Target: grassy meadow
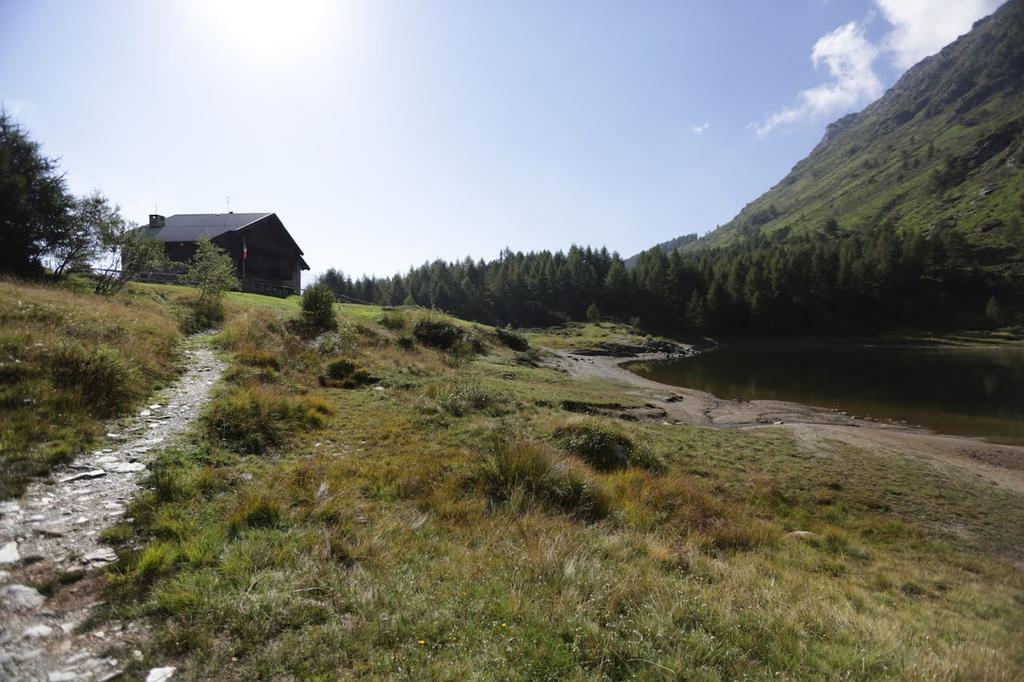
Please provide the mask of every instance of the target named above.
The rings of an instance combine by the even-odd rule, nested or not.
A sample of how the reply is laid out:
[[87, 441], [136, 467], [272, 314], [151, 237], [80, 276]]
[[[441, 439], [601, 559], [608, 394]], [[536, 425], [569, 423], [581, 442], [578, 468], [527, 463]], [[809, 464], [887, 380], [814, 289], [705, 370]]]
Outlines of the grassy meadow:
[[1020, 679], [1024, 674], [1024, 554], [1015, 540], [1024, 521], [1024, 502], [951, 470], [841, 446], [808, 453], [780, 429], [723, 430], [575, 415], [560, 409], [561, 400], [641, 405], [619, 387], [595, 381], [582, 382], [541, 364], [543, 348], [630, 338], [628, 328], [591, 325], [511, 334], [421, 311], [338, 304], [338, 330], [318, 333], [301, 325], [297, 301], [231, 294], [224, 327], [211, 341], [232, 361], [224, 384], [190, 438], [158, 454], [145, 490], [129, 509], [132, 521], [105, 532], [122, 557], [109, 576], [108, 612], [151, 621], [153, 638], [139, 666], [177, 664], [186, 678], [249, 679], [334, 679], [347, 676], [458, 679]]

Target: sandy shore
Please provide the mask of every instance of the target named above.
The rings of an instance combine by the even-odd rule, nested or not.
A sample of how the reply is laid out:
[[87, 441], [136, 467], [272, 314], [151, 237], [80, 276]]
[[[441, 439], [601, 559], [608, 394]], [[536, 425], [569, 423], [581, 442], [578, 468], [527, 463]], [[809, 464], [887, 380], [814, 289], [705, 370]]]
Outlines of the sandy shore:
[[647, 419], [713, 427], [736, 428], [768, 427], [787, 429], [806, 448], [816, 451], [826, 448], [827, 441], [837, 441], [855, 447], [902, 456], [917, 457], [954, 467], [1024, 496], [1024, 447], [994, 444], [979, 439], [937, 434], [922, 428], [856, 418], [835, 410], [789, 402], [766, 400], [742, 401], [721, 399], [707, 392], [661, 384], [639, 376], [621, 366], [627, 362], [664, 359], [660, 353], [626, 358], [574, 354], [568, 351], [553, 351], [557, 366], [575, 377], [610, 381], [627, 387], [627, 392], [641, 398], [652, 410]]

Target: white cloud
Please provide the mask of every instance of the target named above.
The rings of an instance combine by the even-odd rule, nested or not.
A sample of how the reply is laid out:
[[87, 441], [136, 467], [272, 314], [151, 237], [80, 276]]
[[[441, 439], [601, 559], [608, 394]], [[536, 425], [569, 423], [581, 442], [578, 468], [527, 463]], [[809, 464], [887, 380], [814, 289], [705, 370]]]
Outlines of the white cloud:
[[976, 20], [993, 12], [1005, 0], [956, 0], [952, 2], [938, 2], [934, 0], [873, 0], [885, 18], [894, 28], [884, 41], [885, 48], [892, 53], [893, 62], [901, 68], [907, 68], [924, 58], [937, 52], [943, 47], [968, 31]]
[[770, 115], [763, 123], [752, 124], [758, 135], [764, 136], [776, 128], [855, 106], [878, 97], [882, 91], [882, 84], [871, 67], [879, 52], [878, 48], [864, 36], [864, 27], [857, 22], [850, 22], [821, 37], [815, 44], [810, 57], [816, 69], [823, 63], [827, 66], [831, 80], [827, 83], [799, 92], [799, 103]]
[[864, 36], [864, 26], [872, 20], [870, 16], [863, 22], [849, 22], [819, 39], [812, 50], [812, 60], [816, 68], [823, 63], [827, 65], [831, 81], [799, 93], [797, 103], [772, 114], [762, 122], [750, 124], [761, 137], [778, 128], [824, 116], [848, 112], [878, 97], [882, 91], [882, 85], [873, 68], [873, 63], [880, 54], [885, 53], [895, 66], [902, 70], [936, 52], [959, 36], [969, 31], [973, 23], [997, 9], [1006, 0], [952, 0], [946, 3], [935, 0], [873, 0], [881, 14], [892, 27], [879, 44], [873, 43]]
[[710, 129], [710, 123], [706, 122], [704, 124], [691, 127], [691, 131], [695, 134], [699, 136], [703, 135], [706, 131]]

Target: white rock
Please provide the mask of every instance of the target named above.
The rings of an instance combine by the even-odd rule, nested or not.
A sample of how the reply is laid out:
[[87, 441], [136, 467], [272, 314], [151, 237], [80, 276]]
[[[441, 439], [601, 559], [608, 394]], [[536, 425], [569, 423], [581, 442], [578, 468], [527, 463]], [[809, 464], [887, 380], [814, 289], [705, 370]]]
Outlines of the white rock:
[[26, 629], [23, 633], [24, 637], [32, 638], [49, 637], [53, 632], [53, 628], [44, 624], [37, 624]]
[[52, 671], [48, 673], [48, 678], [49, 682], [72, 682], [75, 680], [79, 679], [79, 675], [73, 671], [64, 670], [66, 671]]
[[0, 565], [4, 565], [16, 563], [20, 560], [20, 554], [18, 550], [18, 545], [16, 541], [11, 541], [4, 544], [2, 548], [0, 548]]
[[6, 586], [3, 590], [3, 594], [6, 600], [18, 606], [26, 608], [35, 608], [43, 604], [46, 599], [37, 590], [31, 587], [19, 584]]
[[147, 417], [151, 415], [151, 410], [147, 409], [144, 409], [140, 411], [139, 416], [143, 417]]
[[81, 479], [89, 479], [101, 477], [106, 475], [106, 471], [102, 469], [96, 469], [92, 470], [86, 471], [64, 478], [59, 482], [63, 483], [72, 482]]
[[117, 556], [115, 551], [107, 547], [100, 547], [100, 548], [83, 556], [82, 561], [86, 563], [107, 563], [117, 561]]
[[176, 667], [169, 666], [165, 667], [155, 668], [150, 670], [146, 678], [146, 682], [165, 682], [171, 679], [176, 671]]

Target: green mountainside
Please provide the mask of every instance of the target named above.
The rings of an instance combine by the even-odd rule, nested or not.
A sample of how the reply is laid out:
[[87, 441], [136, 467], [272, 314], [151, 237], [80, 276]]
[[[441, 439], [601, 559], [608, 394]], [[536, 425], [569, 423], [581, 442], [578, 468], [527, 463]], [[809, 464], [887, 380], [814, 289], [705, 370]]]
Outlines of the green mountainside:
[[[664, 242], [659, 243], [654, 247], [666, 253], [670, 253], [684, 248], [696, 242], [699, 238], [698, 234], [694, 233], [688, 233]], [[632, 268], [640, 258], [640, 254], [636, 254], [624, 260], [624, 264], [628, 267]]]
[[891, 225], [897, 235], [930, 237], [947, 230], [958, 231], [983, 267], [1014, 280], [1024, 278], [1024, 100], [1024, 0], [1011, 0], [993, 15], [976, 23], [972, 30], [941, 51], [915, 65], [884, 96], [859, 113], [847, 115], [828, 126], [823, 141], [779, 183], [743, 209], [733, 220], [683, 248], [687, 252], [732, 245], [759, 234], [781, 244], [798, 237], [829, 238], [885, 224]]

